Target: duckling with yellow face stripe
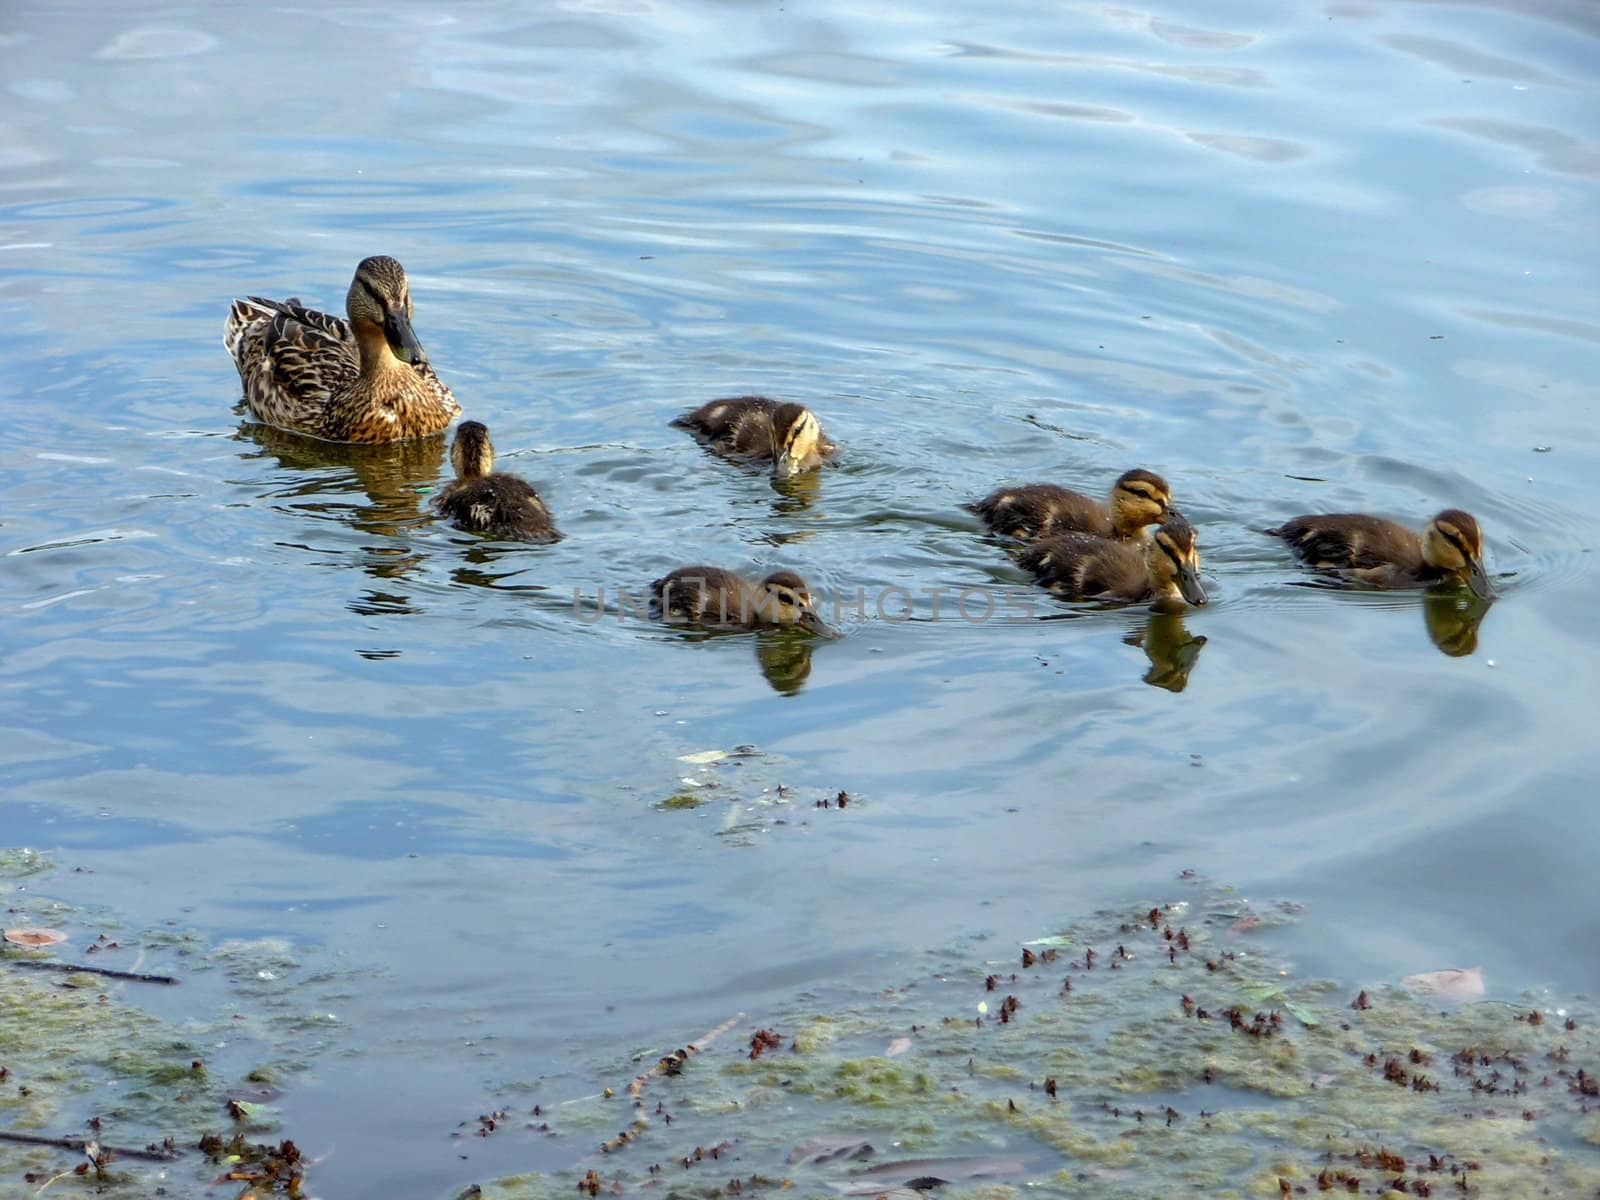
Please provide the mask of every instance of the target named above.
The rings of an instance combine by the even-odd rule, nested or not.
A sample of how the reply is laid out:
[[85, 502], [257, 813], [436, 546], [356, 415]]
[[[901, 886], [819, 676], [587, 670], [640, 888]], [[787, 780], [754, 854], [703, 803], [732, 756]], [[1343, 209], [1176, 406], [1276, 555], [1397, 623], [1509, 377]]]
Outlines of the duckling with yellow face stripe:
[[691, 430], [716, 452], [760, 465], [770, 464], [774, 478], [780, 480], [819, 467], [836, 453], [837, 447], [827, 439], [815, 414], [800, 404], [779, 402], [762, 396], [744, 396], [711, 401], [672, 420], [673, 425]]
[[751, 630], [763, 626], [795, 626], [827, 638], [836, 634], [819, 616], [806, 582], [794, 572], [782, 570], [771, 573], [757, 583], [727, 569], [704, 565], [681, 567], [650, 583], [650, 602], [652, 614], [663, 620], [729, 630]]
[[1420, 535], [1393, 521], [1365, 514], [1300, 515], [1265, 533], [1284, 539], [1307, 567], [1338, 581], [1384, 589], [1420, 588], [1451, 581], [1464, 582], [1479, 598], [1488, 599], [1495, 594], [1484, 565], [1484, 541], [1475, 518], [1458, 509], [1446, 509], [1433, 518]]
[[460, 422], [450, 451], [456, 478], [433, 499], [433, 506], [458, 529], [505, 538], [549, 543], [561, 540], [562, 535], [555, 529], [550, 512], [534, 487], [518, 476], [493, 470], [494, 452], [487, 428], [477, 420]]
[[1200, 558], [1194, 529], [1180, 513], [1173, 511], [1144, 545], [1079, 533], [1060, 534], [1030, 543], [1016, 556], [1020, 565], [1034, 574], [1037, 582], [1063, 599], [1123, 602], [1153, 601], [1152, 608], [1173, 609], [1185, 603], [1199, 607], [1209, 601], [1199, 577]]
[[993, 533], [1029, 539], [1071, 532], [1082, 532], [1106, 538], [1129, 540], [1138, 538], [1145, 527], [1161, 522], [1171, 508], [1171, 491], [1163, 477], [1143, 468], [1126, 471], [1114, 484], [1107, 503], [1055, 484], [1032, 484], [1000, 489], [981, 500], [965, 507], [985, 521]]

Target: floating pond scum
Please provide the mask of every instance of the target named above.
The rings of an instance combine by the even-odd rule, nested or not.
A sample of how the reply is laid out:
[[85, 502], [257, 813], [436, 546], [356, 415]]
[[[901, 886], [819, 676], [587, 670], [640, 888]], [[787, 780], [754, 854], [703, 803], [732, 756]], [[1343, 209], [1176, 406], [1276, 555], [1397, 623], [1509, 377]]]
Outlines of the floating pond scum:
[[[881, 1196], [910, 1200], [922, 1191], [999, 1200], [1022, 1192], [1070, 1197], [1361, 1195], [1367, 1196], [1600, 1197], [1600, 1038], [1594, 1006], [1555, 1004], [1548, 997], [1455, 1003], [1416, 984], [1482, 991], [1471, 972], [1353, 990], [1301, 977], [1292, 962], [1296, 907], [1258, 904], [1197, 879], [1182, 879], [1163, 897], [1054, 931], [1028, 930], [1003, 962], [964, 948], [935, 950], [917, 979], [778, 1012], [722, 1014], [689, 1045], [598, 1066], [587, 1096], [540, 1095], [551, 1083], [508, 1082], [505, 1106], [465, 1122], [459, 1136], [528, 1143], [530, 1160], [571, 1162], [566, 1170], [473, 1183], [440, 1199], [529, 1200], [560, 1196]], [[119, 930], [109, 915], [67, 909], [32, 890], [51, 867], [39, 857], [11, 854], [0, 866], [11, 924], [62, 928], [78, 958], [185, 978], [181, 1021], [136, 1006], [145, 984], [17, 966], [46, 952], [9, 947], [0, 980], [0, 1131], [42, 1143], [0, 1142], [0, 1195], [105, 1193], [121, 1197], [317, 1195], [315, 1173], [280, 1126], [271, 1101], [341, 1035], [330, 1007], [353, 982], [273, 941], [211, 945], [194, 932]]]
[[1020, 1193], [1073, 1197], [1266, 1196], [1330, 1194], [1502, 1197], [1600, 1197], [1600, 1046], [1594, 1007], [1477, 1000], [1459, 1005], [1392, 985], [1353, 990], [1301, 977], [1285, 951], [1295, 934], [1293, 905], [1257, 906], [1230, 892], [1190, 878], [1171, 895], [1024, 942], [1002, 963], [943, 950], [923, 977], [821, 1009], [741, 1016], [657, 1064], [619, 1066], [607, 1089], [580, 1100], [549, 1099], [479, 1117], [483, 1136], [560, 1138], [575, 1147], [571, 1171], [473, 1184], [460, 1197], [505, 1200], [574, 1195], [749, 1196], [778, 1194], [912, 1197], [926, 1191], [999, 1200]]
[[[26, 926], [66, 931], [68, 939], [41, 952], [7, 942], [0, 957], [0, 1196], [105, 1194], [132, 1200], [148, 1197], [230, 1196], [290, 1188], [302, 1169], [292, 1145], [286, 1150], [273, 1103], [311, 1061], [343, 1038], [335, 1010], [354, 978], [310, 962], [299, 950], [273, 939], [216, 943], [176, 926], [151, 930], [126, 930], [112, 914], [64, 906], [41, 892], [54, 865], [36, 853], [0, 851], [0, 887], [7, 931]], [[157, 1008], [183, 1017], [160, 1016], [140, 1005], [160, 992]], [[182, 999], [174, 1001], [171, 982], [180, 981]]]

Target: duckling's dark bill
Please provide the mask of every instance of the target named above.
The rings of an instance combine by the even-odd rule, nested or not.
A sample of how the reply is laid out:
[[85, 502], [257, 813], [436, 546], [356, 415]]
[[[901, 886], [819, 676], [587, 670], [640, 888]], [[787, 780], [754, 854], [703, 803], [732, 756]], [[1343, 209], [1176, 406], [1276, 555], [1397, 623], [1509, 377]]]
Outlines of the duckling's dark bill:
[[1495, 598], [1496, 593], [1482, 562], [1474, 558], [1469, 561], [1466, 576], [1466, 581], [1471, 591], [1480, 599], [1487, 600]]
[[803, 629], [823, 638], [836, 639], [841, 636], [840, 632], [827, 624], [814, 610], [804, 610], [796, 623]]

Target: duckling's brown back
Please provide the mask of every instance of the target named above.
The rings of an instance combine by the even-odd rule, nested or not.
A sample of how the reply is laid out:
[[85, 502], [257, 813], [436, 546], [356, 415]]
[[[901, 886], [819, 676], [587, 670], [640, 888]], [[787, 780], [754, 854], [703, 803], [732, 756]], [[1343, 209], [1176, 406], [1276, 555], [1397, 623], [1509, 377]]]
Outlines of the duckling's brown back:
[[994, 533], [1025, 538], [1046, 537], [1075, 531], [1109, 536], [1111, 528], [1109, 515], [1104, 506], [1089, 496], [1057, 485], [1044, 483], [1022, 485], [998, 490], [966, 508], [982, 518]]

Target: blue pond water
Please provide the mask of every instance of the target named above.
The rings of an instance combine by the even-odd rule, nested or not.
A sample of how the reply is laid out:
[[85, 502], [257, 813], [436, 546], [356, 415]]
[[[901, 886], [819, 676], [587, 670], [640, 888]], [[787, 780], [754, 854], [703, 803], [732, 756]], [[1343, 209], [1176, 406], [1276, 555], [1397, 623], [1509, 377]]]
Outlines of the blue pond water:
[[[462, 1163], [447, 1135], [506, 1083], [606, 1063], [614, 1047], [673, 1046], [727, 1014], [895, 971], [901, 953], [986, 931], [1027, 937], [1060, 917], [1143, 894], [1185, 867], [1308, 904], [1306, 968], [1359, 982], [1481, 962], [1493, 993], [1598, 988], [1593, 709], [1600, 388], [1600, 12], [1587, 3], [1014, 4], [392, 3], [324, 8], [175, 4], [155, 13], [17, 0], [0, 31], [6, 98], [0, 114], [0, 725], [6, 837], [92, 871], [50, 882], [64, 899], [225, 937], [281, 936], [356, 971], [343, 1056], [283, 1099], [285, 1124], [340, 1146], [317, 1176], [330, 1196], [418, 1194], [528, 1163], [490, 1143]], [[337, 310], [356, 260], [376, 252], [406, 264], [429, 356], [512, 468], [537, 482], [569, 537], [552, 548], [486, 543], [433, 523], [425, 499], [447, 469], [442, 441], [364, 453], [297, 441], [243, 421], [220, 326], [234, 295], [294, 295]], [[1133, 464], [1162, 471], [1199, 529], [1212, 605], [1175, 623], [1134, 610], [1077, 614], [1034, 593], [958, 505], [1008, 481], [1046, 478], [1099, 490]], [[1418, 523], [1446, 504], [1471, 510], [1485, 527], [1501, 600], [1464, 618], [1452, 600], [1309, 590], [1262, 528], [1296, 512], [1361, 507]], [[617, 592], [694, 561], [802, 572], [821, 593], [869, 596], [836, 642], [687, 637], [614, 612]], [[691, 403], [749, 390], [807, 402], [845, 448], [839, 467], [796, 489], [713, 459], [665, 422]], [[938, 589], [984, 588], [1031, 620], [965, 620]], [[686, 779], [722, 784], [703, 808], [659, 809]], [[703, 767], [679, 756], [745, 743], [771, 756]], [[840, 788], [857, 800], [844, 814], [813, 805]]]

